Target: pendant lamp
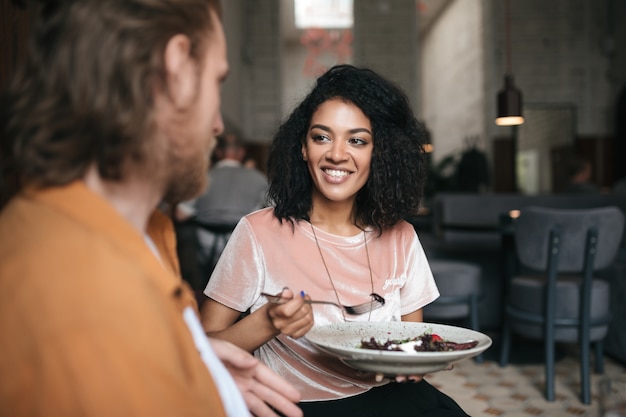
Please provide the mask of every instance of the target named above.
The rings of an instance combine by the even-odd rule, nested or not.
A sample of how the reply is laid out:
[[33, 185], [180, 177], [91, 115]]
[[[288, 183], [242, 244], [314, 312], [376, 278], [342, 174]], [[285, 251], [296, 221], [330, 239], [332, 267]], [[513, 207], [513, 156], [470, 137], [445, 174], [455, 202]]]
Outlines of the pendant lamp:
[[502, 126], [511, 126], [523, 124], [524, 120], [522, 112], [522, 94], [520, 90], [515, 87], [511, 67], [510, 13], [510, 0], [505, 1], [505, 38], [506, 66], [507, 70], [504, 79], [504, 89], [499, 92], [497, 98], [497, 113], [496, 124]]
[[524, 119], [522, 113], [522, 94], [520, 90], [514, 86], [513, 77], [511, 74], [506, 74], [504, 80], [504, 89], [499, 92], [497, 98], [497, 113], [496, 124], [502, 126], [510, 126], [524, 124]]

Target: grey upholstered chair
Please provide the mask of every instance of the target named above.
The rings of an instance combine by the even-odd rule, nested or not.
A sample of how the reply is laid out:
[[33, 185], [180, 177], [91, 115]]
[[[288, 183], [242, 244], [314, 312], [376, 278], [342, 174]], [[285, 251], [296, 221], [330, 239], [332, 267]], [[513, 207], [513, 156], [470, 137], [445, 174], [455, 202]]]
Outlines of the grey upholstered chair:
[[[481, 267], [472, 263], [459, 261], [434, 259], [429, 261], [432, 273], [440, 293], [440, 298], [423, 308], [424, 321], [432, 322], [445, 321], [456, 319], [467, 319], [468, 327], [479, 332], [478, 305], [481, 289]], [[479, 363], [483, 362], [483, 354], [476, 356], [475, 361]]]
[[613, 262], [620, 244], [624, 227], [624, 215], [617, 207], [608, 207], [579, 210], [570, 210], [529, 207], [522, 211], [514, 226], [515, 248], [521, 272], [513, 276], [508, 283], [508, 291], [505, 306], [500, 365], [507, 365], [511, 341], [511, 332], [528, 338], [543, 340], [545, 351], [545, 398], [552, 402], [555, 397], [554, 378], [555, 342], [575, 343], [580, 346], [581, 400], [584, 404], [590, 404], [590, 344], [595, 343], [595, 371], [603, 373], [603, 340], [607, 332], [610, 315], [608, 282], [594, 277], [594, 272], [608, 267]]
[[207, 283], [211, 274], [217, 263], [237, 223], [207, 223], [194, 218], [192, 221], [196, 224], [197, 228], [198, 249], [197, 257], [200, 264], [204, 280], [202, 284], [203, 288]]

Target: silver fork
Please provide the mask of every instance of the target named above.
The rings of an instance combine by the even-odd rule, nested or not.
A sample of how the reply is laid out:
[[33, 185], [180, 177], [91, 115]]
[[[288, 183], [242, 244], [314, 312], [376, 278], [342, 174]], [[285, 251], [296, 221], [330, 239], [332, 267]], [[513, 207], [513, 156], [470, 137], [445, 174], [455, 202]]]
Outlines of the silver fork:
[[[385, 299], [381, 296], [375, 293], [369, 294], [373, 299], [364, 303], [352, 306], [345, 306], [331, 301], [311, 300], [305, 300], [305, 303], [310, 304], [323, 304], [332, 305], [342, 309], [349, 315], [360, 315], [382, 307], [385, 303]], [[270, 302], [276, 304], [282, 304], [290, 300], [283, 297], [279, 294], [273, 295], [262, 292], [261, 295], [265, 297]]]

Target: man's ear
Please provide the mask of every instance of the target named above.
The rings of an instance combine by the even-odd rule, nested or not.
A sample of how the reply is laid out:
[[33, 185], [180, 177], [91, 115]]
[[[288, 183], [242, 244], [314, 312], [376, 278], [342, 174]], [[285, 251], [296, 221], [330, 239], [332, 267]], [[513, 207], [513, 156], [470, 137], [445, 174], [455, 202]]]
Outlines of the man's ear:
[[190, 40], [186, 35], [178, 34], [169, 39], [164, 52], [164, 61], [167, 78], [167, 88], [168, 94], [174, 105], [178, 108], [183, 108], [188, 106], [194, 100], [197, 81], [197, 75], [195, 69], [195, 62], [190, 55], [191, 45]]

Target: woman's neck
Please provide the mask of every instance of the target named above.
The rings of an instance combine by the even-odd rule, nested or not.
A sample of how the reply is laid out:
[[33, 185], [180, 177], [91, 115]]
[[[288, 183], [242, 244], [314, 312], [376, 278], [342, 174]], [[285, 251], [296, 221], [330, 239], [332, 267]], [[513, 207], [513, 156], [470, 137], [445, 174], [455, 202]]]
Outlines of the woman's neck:
[[316, 227], [329, 233], [341, 236], [353, 236], [363, 230], [355, 224], [354, 205], [354, 201], [335, 202], [313, 198], [310, 216], [310, 222]]

